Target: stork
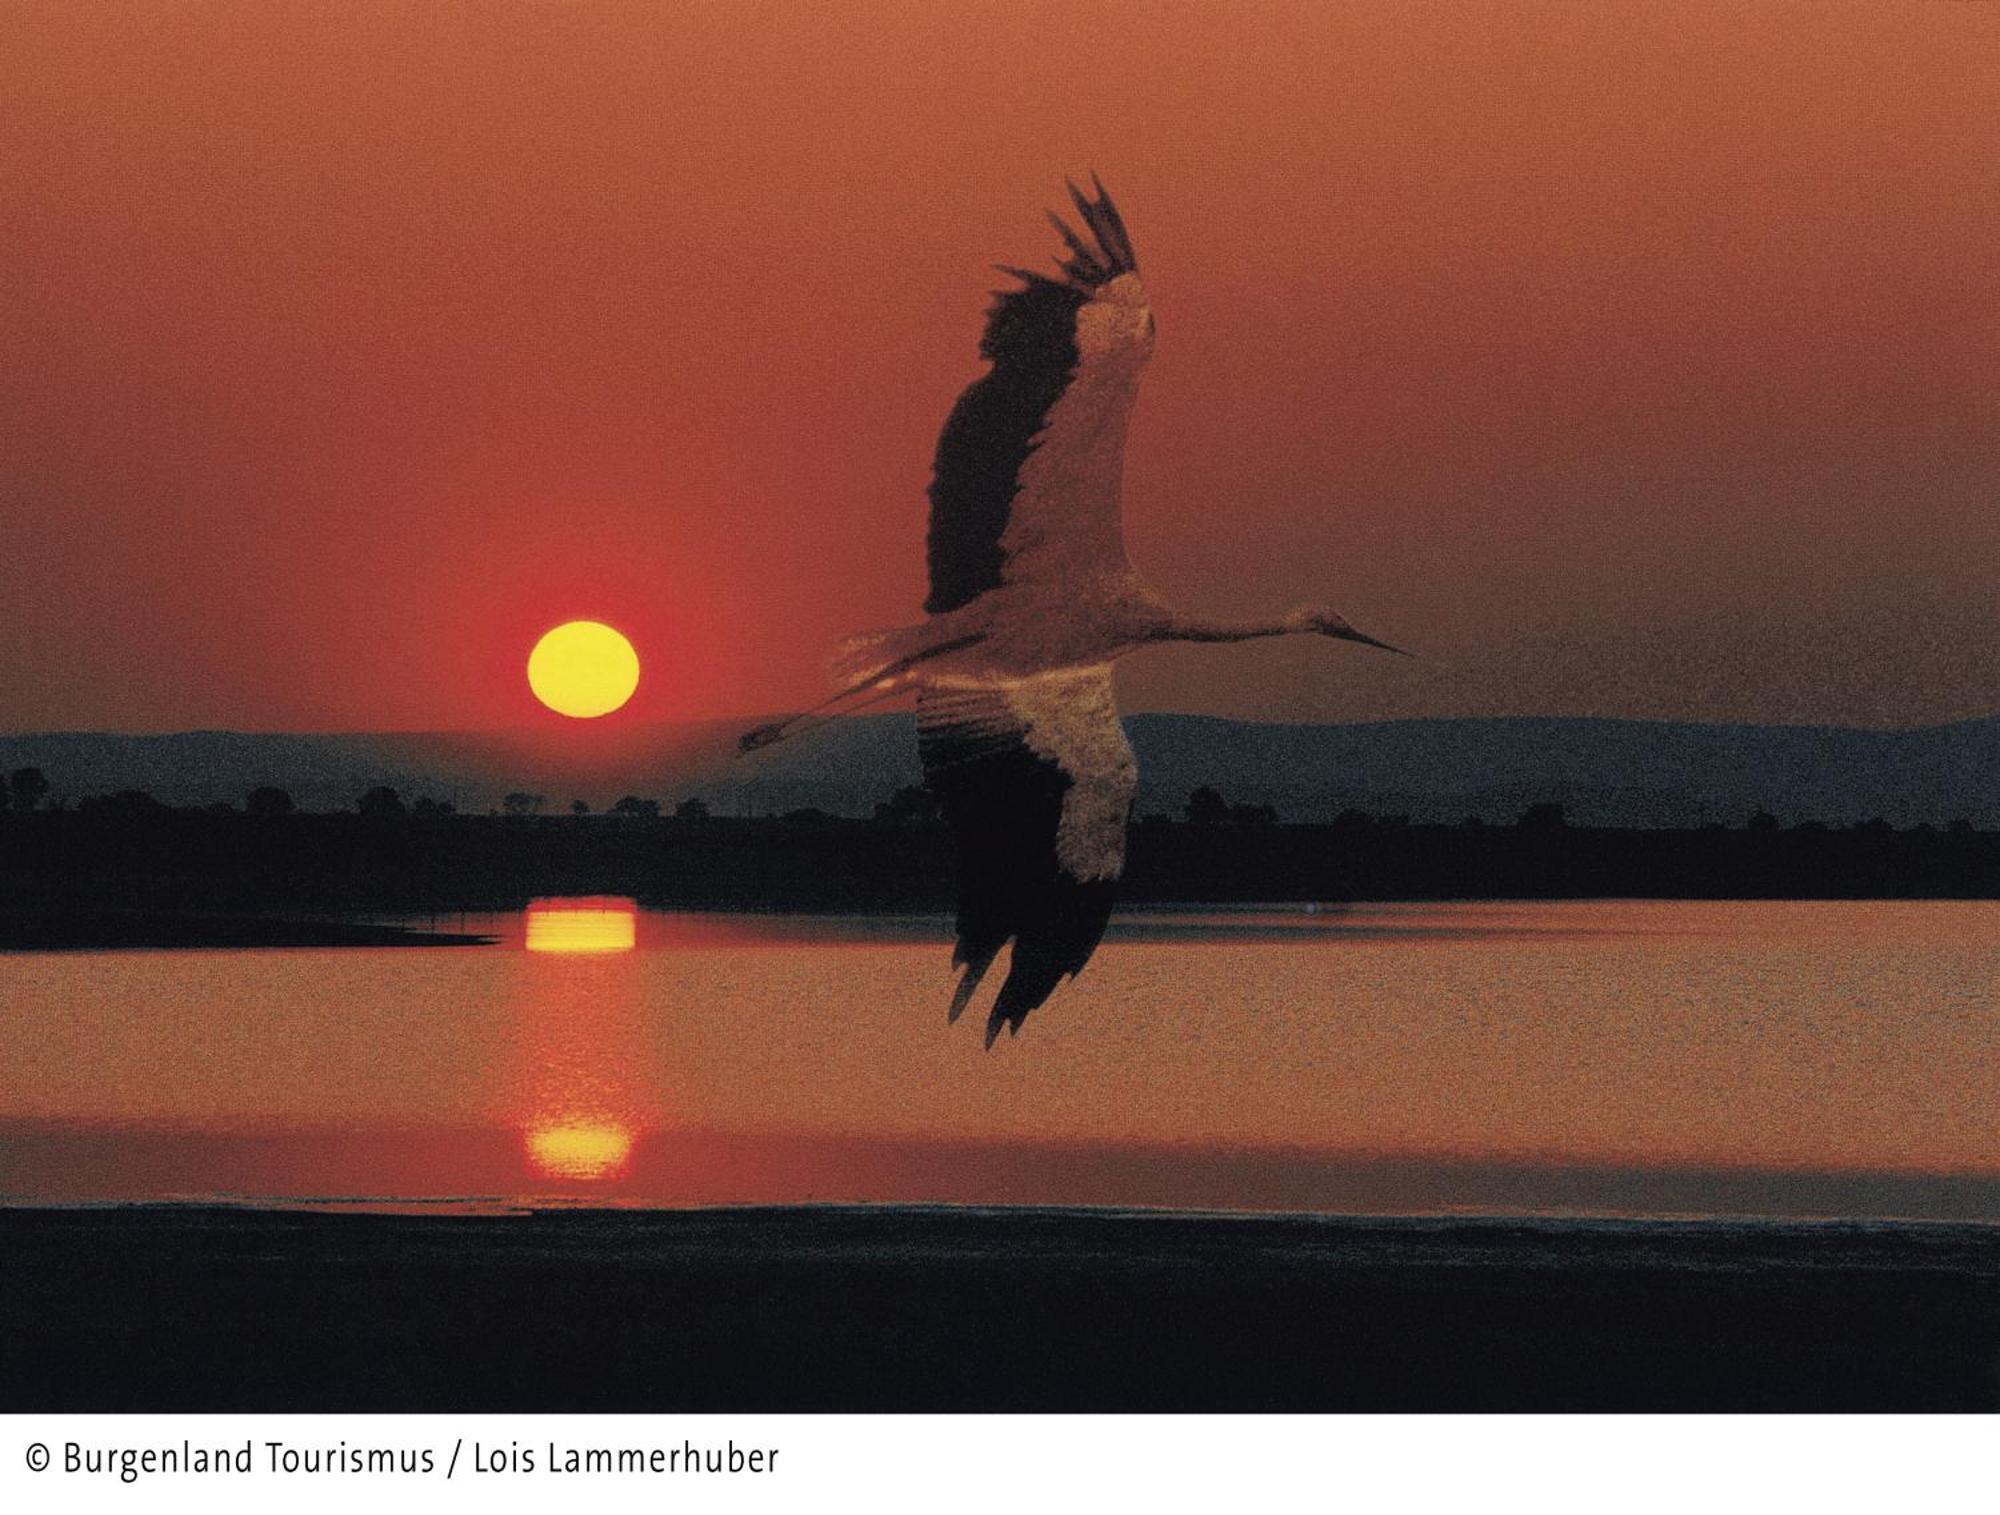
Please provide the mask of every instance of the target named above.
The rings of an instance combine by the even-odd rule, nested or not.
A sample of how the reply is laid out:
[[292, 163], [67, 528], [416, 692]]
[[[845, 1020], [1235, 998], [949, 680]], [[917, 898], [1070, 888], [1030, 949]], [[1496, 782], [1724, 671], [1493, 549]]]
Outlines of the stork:
[[951, 1021], [960, 1017], [1003, 945], [1014, 942], [1010, 966], [986, 1021], [987, 1048], [1004, 1025], [1010, 1035], [1093, 955], [1109, 921], [1137, 780], [1137, 765], [1121, 724], [1111, 676], [1115, 660], [1146, 647], [1173, 641], [1216, 643], [1295, 634], [1325, 636], [1397, 652], [1323, 607], [1305, 606], [1265, 620], [1215, 620], [1174, 609], [1133, 570], [1121, 527], [1121, 480], [1127, 425], [1157, 330], [1124, 221], [1094, 174], [1094, 197], [1068, 185], [1083, 232], [1049, 214], [1066, 247], [1057, 278], [1000, 264], [1019, 285], [995, 295], [979, 350], [991, 368], [960, 395], [939, 437], [929, 498], [927, 619], [922, 624], [852, 638], [836, 661], [842, 691], [819, 707], [744, 735], [742, 750], [755, 750], [818, 721], [914, 690], [922, 768], [958, 841], [959, 883]]

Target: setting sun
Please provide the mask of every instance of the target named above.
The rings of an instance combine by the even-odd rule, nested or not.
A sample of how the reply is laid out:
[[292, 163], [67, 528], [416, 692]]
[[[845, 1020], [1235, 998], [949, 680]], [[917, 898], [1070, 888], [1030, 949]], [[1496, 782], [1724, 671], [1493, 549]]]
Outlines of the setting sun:
[[639, 681], [639, 661], [631, 642], [617, 630], [596, 621], [578, 620], [559, 625], [542, 636], [528, 658], [527, 675], [531, 690], [544, 705], [563, 715], [579, 718], [595, 718], [619, 709], [631, 698]]

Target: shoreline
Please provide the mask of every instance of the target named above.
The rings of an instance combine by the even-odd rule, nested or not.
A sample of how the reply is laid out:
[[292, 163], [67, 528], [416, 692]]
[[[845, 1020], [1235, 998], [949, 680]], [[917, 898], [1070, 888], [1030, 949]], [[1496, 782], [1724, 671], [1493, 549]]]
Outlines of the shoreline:
[[17, 915], [0, 910], [0, 952], [78, 952], [120, 950], [170, 950], [362, 947], [445, 947], [493, 945], [498, 937], [355, 922], [289, 919], [246, 914], [210, 915], [156, 912]]
[[1992, 1410], [2000, 1407], [2000, 1226], [1979, 1223], [1225, 1215], [1162, 1211], [833, 1206], [692, 1210], [538, 1210], [482, 1216], [147, 1206], [100, 1209], [0, 1208], [11, 1283], [0, 1300], [0, 1409], [51, 1411], [785, 1411]]
[[[871, 910], [850, 905], [804, 904], [678, 903], [651, 897], [585, 891], [566, 895], [473, 897], [417, 905], [166, 909], [148, 906], [21, 909], [0, 899], [0, 953], [291, 948], [508, 946], [509, 938], [490, 929], [465, 930], [466, 918], [514, 917], [539, 902], [612, 901], [648, 917], [797, 924], [816, 938], [841, 923], [863, 923], [852, 939], [878, 941], [901, 935], [926, 941], [948, 939], [953, 914], [948, 906]], [[1143, 939], [1187, 931], [1188, 919], [1217, 918], [1211, 928], [1239, 941], [1261, 936], [1293, 941], [1306, 927], [1329, 934], [1432, 936], [1469, 927], [1401, 921], [1397, 914], [1475, 908], [1523, 910], [1554, 906], [1663, 905], [1991, 906], [1990, 899], [1887, 896], [1855, 899], [1829, 895], [1755, 899], [1640, 894], [1627, 896], [1486, 897], [1428, 898], [1389, 896], [1342, 899], [1130, 899], [1119, 902], [1107, 930], [1107, 941]], [[1484, 935], [1538, 937], [1553, 928], [1498, 925], [1477, 927]], [[461, 929], [438, 929], [437, 921], [458, 916]]]

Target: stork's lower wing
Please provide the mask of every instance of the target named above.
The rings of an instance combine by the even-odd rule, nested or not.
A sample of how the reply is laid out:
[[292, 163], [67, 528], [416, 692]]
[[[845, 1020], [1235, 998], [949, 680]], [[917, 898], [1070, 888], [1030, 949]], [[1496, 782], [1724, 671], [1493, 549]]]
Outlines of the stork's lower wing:
[[1015, 941], [1008, 974], [989, 1016], [986, 1038], [989, 1047], [1003, 1025], [1013, 1032], [1062, 982], [1082, 969], [1103, 936], [1124, 862], [1126, 830], [1137, 779], [1137, 766], [1118, 717], [1108, 665], [971, 688], [932, 687], [919, 696], [919, 745], [928, 782], [956, 833], [959, 856], [959, 898], [954, 963], [964, 968], [950, 1011], [956, 1021], [1004, 944]]

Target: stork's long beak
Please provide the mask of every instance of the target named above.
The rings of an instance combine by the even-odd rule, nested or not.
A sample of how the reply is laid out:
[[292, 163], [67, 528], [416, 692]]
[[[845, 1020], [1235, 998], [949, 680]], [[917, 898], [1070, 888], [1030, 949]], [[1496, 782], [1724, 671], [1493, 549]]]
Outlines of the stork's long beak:
[[1369, 636], [1350, 627], [1334, 633], [1338, 637], [1407, 657], [1412, 657], [1416, 655]]

